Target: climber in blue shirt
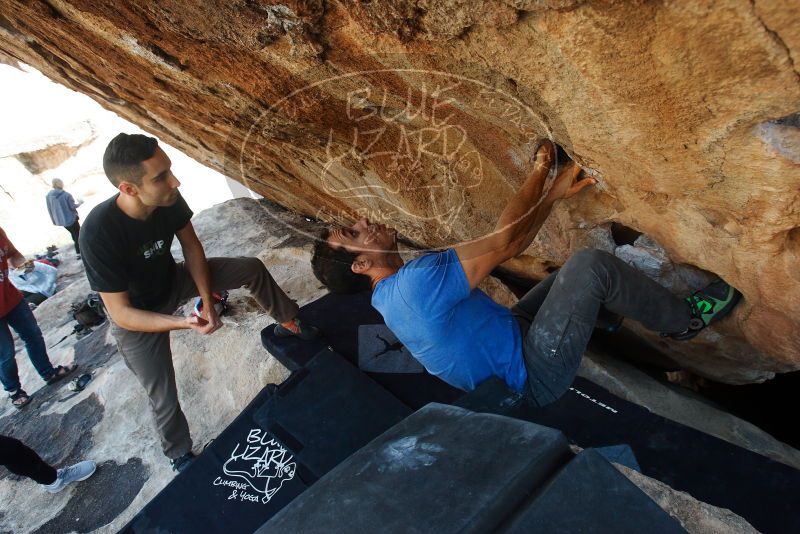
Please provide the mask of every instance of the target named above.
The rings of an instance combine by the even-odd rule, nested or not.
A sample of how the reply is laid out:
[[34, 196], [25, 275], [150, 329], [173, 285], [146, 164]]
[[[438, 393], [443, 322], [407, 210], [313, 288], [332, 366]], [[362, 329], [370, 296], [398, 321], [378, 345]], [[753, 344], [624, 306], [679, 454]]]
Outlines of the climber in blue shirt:
[[497, 304], [477, 287], [499, 265], [523, 252], [531, 243], [557, 201], [571, 197], [597, 181], [593, 178], [578, 179], [582, 169], [571, 161], [561, 169], [546, 192], [545, 185], [555, 158], [555, 146], [547, 140], [537, 149], [533, 171], [508, 203], [493, 232], [483, 238], [458, 244], [442, 252], [426, 254], [405, 264], [398, 253], [395, 230], [362, 218], [351, 226], [326, 229], [316, 244], [311, 262], [315, 276], [333, 292], [349, 293], [372, 289], [372, 305], [382, 314], [388, 327], [430, 373], [467, 392], [494, 375], [504, 380], [509, 387], [532, 398], [540, 406], [558, 399], [570, 386], [598, 317], [631, 318], [649, 329], [677, 339], [689, 339], [730, 312], [742, 295], [720, 279], [686, 299], [675, 297], [669, 291], [615, 256], [595, 249], [584, 249], [572, 255], [563, 267], [538, 284], [511, 309]]

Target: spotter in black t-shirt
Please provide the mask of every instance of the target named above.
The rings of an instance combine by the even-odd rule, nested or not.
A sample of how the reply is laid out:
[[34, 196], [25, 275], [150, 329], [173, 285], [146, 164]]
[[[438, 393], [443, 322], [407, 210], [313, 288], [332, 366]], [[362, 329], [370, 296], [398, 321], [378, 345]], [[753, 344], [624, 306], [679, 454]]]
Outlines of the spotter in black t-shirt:
[[80, 245], [86, 272], [91, 287], [94, 291], [111, 293], [128, 291], [132, 306], [146, 310], [156, 310], [167, 297], [175, 270], [175, 262], [170, 250], [176, 232], [184, 228], [194, 214], [180, 194], [173, 206], [156, 208], [146, 221], [134, 219], [125, 214], [117, 205], [118, 194], [94, 207], [81, 228]]

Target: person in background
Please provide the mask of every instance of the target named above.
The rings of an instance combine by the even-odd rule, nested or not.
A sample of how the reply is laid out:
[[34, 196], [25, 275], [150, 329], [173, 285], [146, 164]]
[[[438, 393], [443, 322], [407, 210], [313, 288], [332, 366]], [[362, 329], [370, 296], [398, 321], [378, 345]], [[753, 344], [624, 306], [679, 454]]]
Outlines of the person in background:
[[88, 459], [62, 469], [57, 469], [42, 460], [37, 453], [18, 440], [11, 437], [0, 435], [0, 465], [6, 466], [12, 473], [32, 479], [36, 482], [46, 491], [52, 493], [57, 493], [72, 482], [87, 480], [95, 471], [96, 463]]
[[81, 201], [76, 203], [72, 195], [64, 190], [63, 180], [56, 178], [51, 181], [53, 189], [48, 192], [46, 196], [46, 201], [49, 214], [54, 225], [65, 227], [72, 237], [76, 253], [80, 259], [79, 234], [80, 230], [79, 217], [77, 209], [83, 202]]
[[73, 364], [53, 367], [49, 359], [41, 331], [32, 312], [18, 289], [12, 285], [9, 276], [8, 266], [31, 272], [33, 268], [33, 262], [25, 259], [8, 239], [3, 229], [0, 227], [0, 381], [10, 397], [13, 406], [19, 409], [30, 402], [30, 398], [21, 387], [15, 356], [15, 345], [9, 327], [13, 328], [24, 343], [32, 364], [42, 378], [49, 384], [59, 381], [75, 370], [77, 366]]

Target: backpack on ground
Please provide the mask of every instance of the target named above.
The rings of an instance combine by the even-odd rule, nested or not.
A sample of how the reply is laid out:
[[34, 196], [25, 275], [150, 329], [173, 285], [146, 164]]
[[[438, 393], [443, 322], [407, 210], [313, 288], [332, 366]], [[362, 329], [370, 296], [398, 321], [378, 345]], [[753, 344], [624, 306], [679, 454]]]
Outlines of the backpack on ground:
[[71, 308], [73, 318], [80, 325], [84, 327], [90, 327], [95, 326], [103, 322], [106, 318], [106, 314], [99, 296], [97, 293], [90, 293], [86, 298], [73, 304]]
[[106, 318], [106, 314], [102, 302], [97, 293], [90, 293], [87, 297], [72, 304], [70, 310], [73, 318], [76, 322], [72, 331], [63, 337], [57, 342], [48, 348], [52, 348], [58, 345], [70, 336], [75, 333], [78, 340], [93, 332], [92, 327], [103, 323]]

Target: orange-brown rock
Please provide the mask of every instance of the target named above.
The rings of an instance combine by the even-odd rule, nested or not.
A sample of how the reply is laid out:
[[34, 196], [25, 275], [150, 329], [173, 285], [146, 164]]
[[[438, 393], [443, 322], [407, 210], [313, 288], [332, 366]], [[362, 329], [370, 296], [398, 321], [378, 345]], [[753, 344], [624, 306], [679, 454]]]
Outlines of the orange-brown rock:
[[145, 1], [33, 0], [24, 3], [0, 0], [0, 55], [29, 63], [59, 82], [84, 93], [199, 160], [230, 175], [272, 200], [310, 215], [339, 220], [357, 211], [393, 222], [405, 236], [422, 246], [437, 247], [490, 232], [505, 202], [527, 175], [538, 138], [550, 136], [601, 181], [598, 186], [559, 206], [527, 253], [506, 267], [537, 278], [561, 264], [576, 249], [587, 244], [615, 248], [608, 226], [613, 221], [647, 235], [665, 251], [664, 273], [690, 265], [718, 274], [741, 289], [746, 299], [729, 320], [689, 344], [667, 343], [649, 338], [691, 370], [732, 382], [759, 380], [800, 367], [800, 145], [799, 7], [779, 0], [724, 0], [717, 2], [622, 2], [585, 0], [479, 0], [297, 1]]

